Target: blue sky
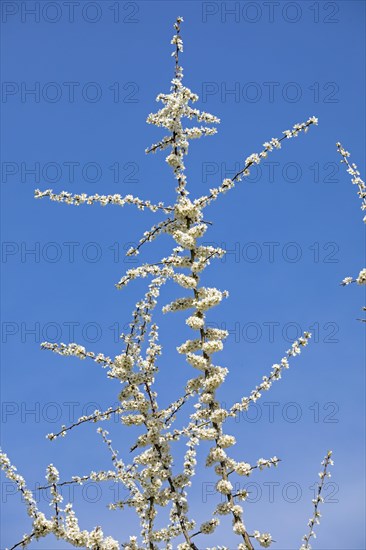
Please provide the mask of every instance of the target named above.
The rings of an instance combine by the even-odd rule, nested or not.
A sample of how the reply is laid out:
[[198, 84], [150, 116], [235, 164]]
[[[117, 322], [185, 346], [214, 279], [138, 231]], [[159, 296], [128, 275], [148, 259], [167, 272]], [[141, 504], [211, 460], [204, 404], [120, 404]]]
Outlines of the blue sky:
[[[183, 15], [184, 83], [201, 96], [199, 107], [221, 117], [218, 135], [192, 143], [187, 161], [188, 186], [194, 198], [219, 183], [251, 153], [259, 151], [263, 142], [315, 114], [320, 125], [283, 144], [252, 177], [212, 205], [205, 215], [213, 224], [204, 239], [232, 251], [224, 261], [213, 261], [204, 278], [208, 285], [230, 290], [230, 298], [210, 314], [212, 324], [231, 331], [219, 363], [231, 371], [219, 398], [228, 404], [247, 394], [281, 357], [301, 331], [309, 329], [315, 334], [310, 345], [258, 405], [230, 427], [238, 440], [234, 457], [250, 462], [277, 454], [283, 461], [278, 469], [252, 475], [251, 500], [245, 507], [247, 529], [272, 532], [278, 550], [297, 549], [311, 513], [311, 500], [320, 462], [328, 448], [333, 449], [335, 463], [314, 548], [321, 550], [364, 550], [364, 325], [355, 319], [360, 316], [365, 294], [355, 284], [343, 289], [338, 283], [347, 275], [357, 275], [365, 260], [361, 204], [336, 151], [335, 142], [342, 141], [364, 174], [365, 158], [364, 1], [310, 2], [80, 2], [72, 8], [63, 2], [3, 2], [2, 7], [2, 218], [2, 446], [32, 486], [43, 481], [46, 464], [54, 462], [64, 479], [109, 465], [109, 458], [91, 425], [73, 432], [65, 439], [50, 444], [45, 435], [81, 415], [116, 402], [118, 389], [98, 366], [40, 351], [41, 340], [75, 341], [93, 351], [111, 355], [120, 353], [118, 338], [147, 282], [142, 280], [119, 292], [113, 286], [128, 268], [137, 264], [123, 254], [160, 215], [127, 208], [71, 207], [33, 199], [34, 187], [92, 193], [130, 193], [153, 200], [173, 201], [175, 184], [161, 154], [146, 156], [143, 150], [161, 137], [159, 130], [145, 124], [146, 115], [156, 110], [155, 95], [169, 90], [173, 65], [170, 42], [175, 16]], [[174, 348], [188, 337], [183, 315], [167, 317], [157, 314], [164, 352], [158, 384], [163, 402], [175, 399], [192, 371]], [[106, 511], [104, 504], [113, 500], [113, 487], [104, 487], [100, 495], [94, 485], [72, 495], [83, 528], [91, 528], [100, 520], [106, 533], [125, 541], [134, 522], [132, 515]], [[0, 548], [16, 543], [29, 528], [29, 521], [10, 485], [2, 479]], [[213, 472], [201, 467], [191, 497], [191, 513], [201, 522], [209, 518], [218, 498], [212, 492]], [[154, 261], [167, 254], [172, 242], [164, 237], [142, 251], [138, 261]], [[114, 423], [110, 429], [115, 444], [126, 457], [132, 436]], [[236, 540], [227, 525], [219, 530], [221, 540], [200, 539], [202, 547], [221, 543], [234, 549]], [[33, 544], [32, 549], [65, 549], [65, 544], [50, 538]], [[174, 290], [168, 287], [162, 299], [169, 300]]]

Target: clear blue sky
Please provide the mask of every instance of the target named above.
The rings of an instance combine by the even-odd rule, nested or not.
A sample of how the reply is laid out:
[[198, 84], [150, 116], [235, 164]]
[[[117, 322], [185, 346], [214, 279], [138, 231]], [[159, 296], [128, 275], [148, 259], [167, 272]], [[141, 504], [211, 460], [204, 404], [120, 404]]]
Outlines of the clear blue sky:
[[[91, 425], [70, 433], [66, 439], [50, 443], [44, 435], [80, 415], [116, 402], [118, 388], [97, 365], [59, 357], [39, 349], [41, 340], [75, 341], [93, 351], [114, 355], [121, 351], [116, 335], [130, 319], [130, 313], [147, 281], [139, 282], [120, 292], [113, 285], [130, 266], [122, 255], [160, 215], [139, 212], [132, 208], [69, 207], [32, 199], [35, 187], [91, 193], [130, 193], [153, 200], [173, 201], [174, 182], [162, 155], [146, 156], [143, 149], [160, 138], [160, 131], [145, 124], [146, 116], [157, 108], [154, 96], [169, 89], [172, 72], [172, 24], [178, 14], [185, 18], [182, 31], [185, 49], [182, 59], [186, 85], [201, 96], [199, 107], [222, 118], [218, 135], [192, 143], [187, 163], [189, 187], [193, 196], [204, 193], [268, 139], [315, 114], [320, 124], [294, 140], [289, 140], [262, 165], [255, 181], [243, 182], [206, 211], [213, 224], [206, 239], [235, 252], [207, 269], [206, 282], [230, 291], [230, 296], [209, 318], [232, 331], [219, 362], [231, 370], [221, 397], [227, 404], [248, 393], [283, 355], [300, 330], [310, 329], [315, 335], [310, 345], [259, 404], [230, 429], [237, 437], [236, 458], [250, 462], [277, 454], [283, 461], [278, 469], [252, 475], [252, 502], [245, 505], [247, 529], [271, 532], [278, 550], [298, 548], [311, 512], [312, 489], [326, 449], [333, 448], [335, 463], [315, 547], [322, 550], [364, 550], [364, 325], [358, 321], [365, 296], [356, 284], [343, 289], [338, 283], [347, 275], [357, 275], [364, 263], [362, 214], [356, 191], [340, 163], [335, 144], [339, 139], [352, 153], [352, 159], [365, 174], [364, 47], [365, 3], [361, 1], [313, 2], [79, 2], [73, 10], [63, 2], [2, 2], [2, 201], [2, 445], [31, 486], [43, 481], [46, 464], [54, 462], [63, 478], [110, 466], [108, 455]], [[175, 398], [192, 370], [174, 350], [187, 337], [183, 316], [158, 316], [165, 353], [158, 385], [164, 402]], [[133, 517], [106, 511], [104, 504], [114, 499], [112, 487], [105, 485], [100, 496], [93, 485], [72, 497], [83, 527], [92, 528], [100, 517], [106, 533], [125, 541]], [[0, 548], [16, 543], [29, 528], [29, 520], [8, 483], [2, 483]], [[218, 498], [212, 494], [212, 472], [203, 468], [198, 473], [190, 508], [199, 521], [209, 518]], [[167, 253], [172, 242], [163, 237], [140, 254], [139, 261], [157, 260]], [[113, 423], [110, 432], [125, 458], [132, 437]], [[202, 547], [219, 543], [235, 548], [235, 540], [228, 526], [220, 530], [221, 540], [200, 539]], [[48, 538], [32, 545], [31, 549], [65, 549], [61, 542]]]

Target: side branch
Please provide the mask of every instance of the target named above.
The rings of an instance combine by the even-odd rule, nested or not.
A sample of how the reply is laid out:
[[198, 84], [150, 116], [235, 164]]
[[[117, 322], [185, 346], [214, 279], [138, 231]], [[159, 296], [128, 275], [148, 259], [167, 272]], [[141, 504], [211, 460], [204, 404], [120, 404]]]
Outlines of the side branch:
[[238, 412], [247, 410], [251, 402], [256, 402], [261, 396], [261, 392], [269, 390], [275, 380], [280, 380], [282, 371], [289, 368], [288, 357], [299, 355], [301, 352], [301, 347], [305, 347], [308, 343], [308, 341], [311, 337], [311, 333], [305, 331], [304, 335], [294, 342], [290, 350], [288, 350], [286, 356], [282, 358], [281, 363], [273, 365], [272, 370], [269, 376], [263, 376], [262, 381], [251, 393], [249, 397], [243, 397], [240, 403], [234, 404], [231, 408], [231, 416], [236, 416]]
[[132, 195], [127, 195], [123, 197], [119, 194], [109, 195], [101, 195], [97, 194], [93, 195], [88, 195], [84, 193], [80, 194], [74, 194], [64, 191], [58, 194], [53, 193], [52, 188], [44, 191], [37, 189], [35, 191], [35, 198], [38, 199], [48, 197], [50, 200], [58, 202], [64, 202], [70, 205], [79, 206], [83, 204], [91, 205], [95, 203], [98, 203], [103, 206], [110, 204], [118, 205], [123, 207], [127, 204], [132, 204], [141, 210], [148, 209], [154, 212], [162, 210], [166, 213], [171, 212], [174, 208], [170, 206], [165, 206], [161, 201], [157, 204], [153, 204], [148, 200], [146, 201]]
[[310, 550], [311, 548], [309, 543], [310, 539], [316, 537], [315, 533], [313, 529], [315, 525], [320, 523], [319, 519], [321, 515], [318, 510], [319, 504], [325, 501], [321, 495], [324, 486], [324, 482], [327, 477], [331, 477], [331, 474], [327, 470], [329, 466], [334, 464], [333, 460], [331, 459], [332, 451], [328, 451], [328, 452], [321, 464], [324, 466], [322, 471], [319, 473], [320, 481], [318, 485], [317, 495], [312, 501], [314, 505], [314, 511], [312, 516], [309, 520], [308, 525], [310, 530], [308, 534], [303, 537], [304, 542], [300, 548], [300, 550]]
[[263, 145], [264, 149], [259, 154], [255, 153], [251, 155], [246, 159], [244, 167], [238, 172], [231, 179], [227, 178], [223, 182], [219, 187], [210, 190], [210, 194], [199, 198], [194, 201], [194, 204], [202, 208], [206, 207], [211, 201], [216, 200], [219, 194], [227, 192], [230, 189], [234, 187], [235, 182], [241, 181], [242, 177], [248, 176], [250, 173], [250, 167], [255, 164], [259, 164], [263, 158], [266, 158], [269, 152], [273, 151], [273, 149], [281, 149], [281, 142], [292, 137], [297, 137], [298, 134], [303, 131], [306, 133], [311, 125], [318, 125], [318, 119], [314, 116], [309, 118], [306, 122], [295, 124], [292, 130], [286, 130], [282, 133], [285, 135], [279, 139], [277, 138], [272, 138], [270, 142], [265, 142]]

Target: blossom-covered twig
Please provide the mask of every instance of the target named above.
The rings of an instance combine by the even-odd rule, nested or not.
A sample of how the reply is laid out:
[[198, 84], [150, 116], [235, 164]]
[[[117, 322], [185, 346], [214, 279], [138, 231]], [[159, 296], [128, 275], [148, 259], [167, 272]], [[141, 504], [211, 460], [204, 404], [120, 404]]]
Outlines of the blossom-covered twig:
[[128, 204], [132, 204], [136, 206], [141, 210], [148, 209], [154, 212], [161, 210], [167, 213], [171, 212], [173, 208], [162, 203], [152, 204], [149, 200], [145, 201], [131, 195], [122, 196], [118, 194], [110, 195], [101, 195], [97, 194], [93, 195], [88, 195], [84, 193], [80, 194], [74, 194], [64, 191], [60, 193], [53, 193], [53, 189], [49, 189], [42, 191], [35, 189], [35, 198], [40, 199], [46, 197], [53, 201], [60, 202], [64, 202], [70, 205], [79, 206], [83, 204], [91, 205], [98, 202], [101, 206], [105, 206], [111, 204], [122, 206]]
[[64, 425], [62, 426], [60, 431], [56, 433], [51, 433], [47, 434], [47, 439], [52, 441], [59, 437], [65, 437], [66, 433], [79, 426], [85, 423], [93, 422], [94, 423], [105, 420], [109, 420], [112, 414], [119, 414], [124, 411], [124, 407], [116, 407], [114, 408], [110, 407], [105, 411], [95, 410], [91, 415], [85, 415], [81, 417], [75, 422], [68, 426]]
[[301, 545], [300, 550], [312, 550], [309, 542], [312, 538], [316, 538], [316, 535], [314, 531], [314, 526], [320, 523], [319, 517], [320, 519], [321, 515], [318, 509], [319, 505], [325, 501], [321, 495], [324, 485], [325, 479], [331, 477], [331, 475], [328, 471], [328, 467], [334, 464], [333, 460], [331, 459], [332, 451], [329, 451], [322, 462], [323, 470], [319, 474], [320, 479], [317, 490], [317, 493], [315, 497], [312, 501], [314, 506], [313, 514], [308, 523], [309, 529], [309, 533], [303, 537], [304, 543]]
[[[361, 200], [361, 210], [366, 210], [366, 187], [365, 182], [361, 179], [360, 174], [355, 163], [350, 163], [348, 159], [350, 157], [350, 153], [344, 149], [340, 142], [336, 143], [338, 153], [340, 154], [342, 158], [341, 163], [345, 164], [347, 168], [347, 172], [351, 175], [351, 182], [359, 188], [357, 193]], [[363, 219], [364, 223], [366, 223], [366, 214]]]
[[264, 149], [259, 154], [255, 153], [246, 158], [243, 168], [236, 173], [232, 178], [226, 178], [220, 186], [216, 188], [210, 189], [210, 194], [199, 198], [194, 201], [194, 204], [203, 207], [208, 206], [212, 201], [217, 199], [219, 195], [226, 192], [234, 187], [236, 182], [241, 181], [243, 177], [246, 177], [250, 175], [250, 167], [260, 163], [262, 159], [266, 158], [271, 151], [281, 148], [281, 142], [292, 137], [297, 137], [299, 133], [303, 131], [306, 133], [311, 125], [318, 125], [318, 120], [314, 115], [305, 122], [295, 124], [292, 129], [283, 131], [284, 136], [280, 138], [272, 138], [270, 141], [263, 144]]
[[[352, 183], [358, 187], [358, 194], [362, 202], [361, 207], [362, 211], [366, 210], [366, 187], [365, 182], [361, 179], [360, 174], [355, 163], [350, 163], [348, 159], [350, 157], [350, 153], [344, 149], [340, 142], [336, 144], [338, 153], [340, 154], [342, 158], [341, 163], [345, 164], [347, 168], [347, 172], [351, 175], [351, 179]], [[343, 286], [346, 286], [352, 283], [356, 283], [359, 285], [366, 285], [366, 268], [363, 267], [356, 278], [349, 276], [345, 277], [340, 284]], [[366, 319], [357, 319], [362, 322], [366, 322]], [[364, 223], [366, 223], [366, 214], [363, 219]], [[366, 308], [363, 308], [363, 311], [366, 311]]]
[[231, 414], [236, 415], [241, 411], [246, 411], [251, 403], [257, 401], [261, 396], [261, 391], [268, 391], [272, 385], [274, 381], [281, 379], [282, 371], [289, 368], [288, 358], [301, 354], [301, 348], [306, 346], [312, 334], [308, 332], [304, 332], [304, 335], [294, 342], [289, 350], [287, 350], [286, 355], [282, 358], [280, 363], [273, 365], [269, 376], [263, 376], [262, 381], [251, 393], [249, 397], [243, 397], [240, 403], [235, 403], [231, 408]]
[[168, 225], [172, 224], [176, 220], [168, 218], [168, 219], [163, 221], [158, 224], [153, 226], [150, 230], [146, 231], [136, 247], [131, 247], [127, 252], [127, 256], [137, 255], [140, 249], [146, 242], [150, 242], [156, 238], [160, 233], [164, 232], [164, 230]]
[[58, 343], [41, 342], [41, 349], [53, 351], [55, 353], [64, 356], [73, 356], [83, 360], [84, 359], [89, 358], [101, 365], [103, 368], [112, 367], [116, 364], [110, 358], [101, 353], [96, 354], [93, 352], [88, 351], [82, 346], [75, 343], [64, 344], [64, 343], [56, 344]]

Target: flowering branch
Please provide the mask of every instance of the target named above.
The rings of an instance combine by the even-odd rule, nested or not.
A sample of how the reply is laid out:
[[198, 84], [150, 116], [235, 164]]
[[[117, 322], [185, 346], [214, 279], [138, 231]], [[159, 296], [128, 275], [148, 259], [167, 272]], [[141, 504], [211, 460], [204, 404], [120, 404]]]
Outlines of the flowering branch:
[[300, 548], [300, 550], [312, 550], [309, 542], [311, 538], [316, 538], [316, 535], [313, 529], [315, 525], [320, 523], [319, 519], [321, 515], [318, 510], [319, 504], [325, 502], [321, 495], [326, 477], [330, 478], [331, 474], [327, 470], [329, 466], [334, 464], [333, 460], [331, 459], [332, 451], [328, 451], [328, 452], [321, 464], [323, 465], [323, 470], [319, 473], [320, 481], [318, 485], [317, 494], [315, 498], [312, 501], [314, 505], [314, 511], [312, 516], [309, 520], [308, 525], [310, 530], [308, 534], [303, 537], [304, 542]]
[[223, 183], [218, 187], [210, 190], [210, 194], [195, 200], [194, 203], [203, 207], [208, 205], [211, 201], [216, 200], [220, 193], [225, 193], [234, 187], [235, 182], [241, 181], [242, 177], [246, 177], [250, 175], [250, 167], [261, 162], [262, 159], [267, 157], [269, 152], [281, 148], [281, 142], [292, 137], [297, 137], [299, 133], [303, 131], [306, 133], [311, 125], [318, 125], [318, 119], [314, 116], [309, 118], [306, 122], [295, 124], [292, 130], [286, 130], [283, 132], [284, 136], [280, 138], [272, 138], [270, 141], [263, 144], [264, 149], [259, 154], [255, 153], [249, 156], [245, 161], [244, 167], [231, 178], [224, 179]]
[[[248, 174], [251, 166], [260, 163], [272, 150], [280, 148], [283, 140], [295, 137], [317, 123], [315, 116], [283, 133], [283, 137], [264, 143], [262, 152], [247, 157], [243, 168], [231, 179], [225, 179], [221, 185], [198, 199], [190, 200], [184, 162], [190, 140], [215, 134], [216, 128], [200, 125], [220, 123], [220, 118], [191, 106], [199, 97], [183, 84], [183, 70], [180, 64], [180, 55], [183, 50], [181, 31], [182, 18], [178, 17], [174, 25], [175, 33], [172, 40], [175, 66], [169, 94], [158, 94], [157, 101], [164, 103], [159, 112], [148, 114], [147, 123], [167, 129], [168, 135], [147, 149], [147, 153], [169, 149], [166, 159], [176, 181], [176, 200], [174, 205], [154, 204], [130, 195], [92, 195], [36, 190], [35, 197], [75, 205], [99, 203], [103, 206], [132, 204], [141, 210], [162, 211], [170, 217], [157, 223], [144, 233], [137, 246], [129, 250], [127, 255], [136, 255], [144, 244], [163, 234], [170, 236], [175, 243], [171, 254], [159, 261], [128, 270], [115, 286], [120, 289], [136, 278], [152, 277], [147, 290], [133, 311], [129, 332], [120, 336], [125, 349], [113, 359], [101, 353], [96, 354], [75, 343], [42, 343], [41, 347], [62, 355], [82, 359], [89, 358], [108, 369], [107, 376], [118, 380], [123, 385], [118, 396], [119, 405], [81, 417], [74, 423], [47, 437], [52, 440], [83, 424], [109, 420], [113, 414], [118, 414], [123, 425], [135, 427], [138, 431], [137, 439], [129, 451], [134, 453], [131, 463], [127, 467], [113, 446], [107, 430], [97, 429], [111, 457], [113, 470], [93, 472], [86, 476], [73, 476], [71, 481], [59, 482], [59, 473], [51, 463], [47, 470], [47, 485], [38, 489], [50, 489], [54, 514], [49, 521], [37, 508], [31, 493], [26, 491], [23, 478], [18, 478], [6, 455], [0, 455], [2, 468], [25, 495], [34, 530], [22, 540], [22, 545], [51, 533], [75, 546], [99, 550], [158, 550], [164, 542], [166, 550], [199, 550], [193, 538], [214, 533], [222, 516], [231, 516], [233, 532], [238, 541], [238, 550], [253, 550], [256, 543], [266, 548], [273, 542], [272, 535], [255, 530], [251, 535], [244, 522], [244, 510], [239, 503], [247, 498], [246, 490], [233, 490], [232, 476], [249, 476], [254, 471], [277, 466], [281, 460], [275, 456], [269, 459], [259, 458], [254, 465], [233, 459], [228, 449], [236, 444], [235, 437], [225, 432], [225, 422], [256, 401], [289, 366], [288, 358], [299, 354], [311, 335], [307, 332], [295, 342], [285, 356], [250, 394], [227, 410], [218, 401], [217, 392], [224, 382], [229, 369], [215, 364], [214, 355], [222, 351], [229, 332], [208, 327], [207, 318], [211, 309], [229, 295], [228, 291], [201, 284], [201, 274], [210, 264], [210, 259], [222, 257], [225, 253], [222, 248], [198, 244], [211, 224], [203, 219], [203, 209]], [[61, 486], [73, 483], [81, 484], [88, 480], [103, 481], [110, 479], [123, 483], [129, 491], [128, 499], [109, 504], [110, 510], [122, 509], [127, 505], [135, 510], [141, 526], [139, 537], [129, 534], [129, 541], [120, 543], [105, 535], [99, 525], [92, 532], [81, 531], [71, 504], [61, 508], [62, 498], [59, 492]], [[159, 340], [158, 327], [152, 319], [162, 287], [167, 282], [178, 285], [184, 294], [162, 307], [163, 314], [187, 310], [186, 325], [194, 332], [194, 336], [177, 346], [177, 352], [185, 357], [189, 369], [193, 368], [196, 375], [188, 380], [182, 392], [165, 409], [160, 406], [155, 386], [162, 350]], [[225, 501], [218, 503], [211, 517], [199, 526], [189, 516], [188, 489], [195, 474], [197, 446], [208, 441], [212, 443], [206, 455], [206, 466], [213, 467], [217, 491]], [[196, 397], [187, 423], [180, 429], [173, 429], [178, 413]], [[181, 465], [173, 454], [173, 443], [186, 438], [186, 449]], [[161, 508], [169, 509], [169, 518], [165, 526], [155, 520]], [[197, 120], [198, 126], [184, 127], [183, 119]]]
[[124, 206], [127, 204], [132, 204], [136, 206], [141, 210], [148, 209], [154, 212], [161, 210], [167, 213], [172, 211], [172, 207], [163, 205], [163, 203], [153, 204], [149, 201], [145, 201], [131, 195], [127, 195], [124, 197], [118, 194], [110, 195], [101, 195], [97, 194], [93, 195], [81, 194], [76, 194], [72, 195], [71, 193], [64, 191], [58, 194], [53, 193], [52, 188], [44, 191], [37, 189], [35, 191], [35, 198], [39, 199], [47, 197], [52, 201], [63, 202], [70, 205], [79, 206], [83, 204], [92, 205], [90, 204], [98, 203], [102, 206], [106, 206], [109, 204]]
[[[344, 149], [340, 142], [336, 144], [338, 153], [340, 154], [342, 158], [341, 163], [344, 163], [347, 167], [347, 171], [351, 176], [351, 180], [353, 184], [358, 186], [358, 194], [362, 202], [361, 207], [362, 210], [366, 210], [366, 187], [365, 182], [361, 179], [360, 174], [355, 163], [350, 163], [348, 159], [350, 157], [350, 153]], [[354, 278], [349, 276], [344, 278], [340, 285], [345, 286], [355, 282], [359, 285], [366, 285], [366, 268], [363, 268], [359, 273], [358, 277]], [[366, 322], [366, 319], [358, 319], [359, 321]], [[364, 223], [366, 223], [366, 214], [363, 219]], [[365, 306], [362, 311], [366, 311]]]
[[249, 397], [243, 397], [240, 403], [234, 404], [231, 408], [231, 412], [234, 416], [241, 411], [246, 411], [251, 403], [257, 401], [261, 396], [260, 392], [269, 390], [274, 381], [281, 379], [282, 370], [289, 368], [289, 364], [288, 359], [293, 356], [299, 355], [301, 352], [301, 347], [305, 347], [308, 343], [308, 341], [311, 337], [311, 333], [304, 331], [304, 335], [297, 340], [292, 344], [291, 349], [286, 352], [286, 356], [282, 358], [280, 363], [272, 365], [272, 370], [269, 376], [263, 376], [262, 381], [251, 393]]

